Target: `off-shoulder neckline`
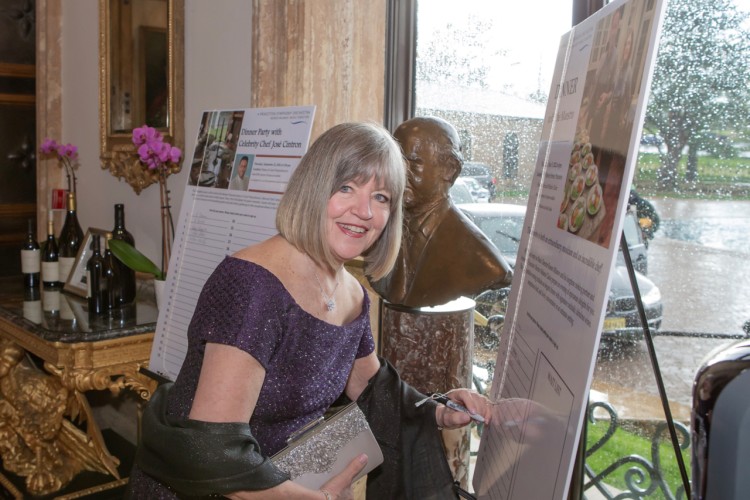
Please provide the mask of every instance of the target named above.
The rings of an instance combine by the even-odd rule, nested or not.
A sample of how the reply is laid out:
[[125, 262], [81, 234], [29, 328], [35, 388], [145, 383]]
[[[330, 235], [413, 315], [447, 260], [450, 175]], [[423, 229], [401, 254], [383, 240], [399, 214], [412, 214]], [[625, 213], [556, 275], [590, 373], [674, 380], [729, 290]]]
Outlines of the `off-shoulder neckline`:
[[294, 305], [298, 309], [311, 318], [328, 326], [339, 328], [348, 328], [362, 321], [362, 319], [366, 312], [366, 305], [369, 298], [366, 291], [362, 285], [363, 293], [363, 299], [360, 313], [351, 321], [342, 325], [332, 323], [320, 318], [303, 308], [296, 300], [278, 277], [271, 271], [262, 265], [256, 262], [229, 255], [226, 259], [245, 263], [260, 270], [271, 278], [283, 291], [286, 296]]

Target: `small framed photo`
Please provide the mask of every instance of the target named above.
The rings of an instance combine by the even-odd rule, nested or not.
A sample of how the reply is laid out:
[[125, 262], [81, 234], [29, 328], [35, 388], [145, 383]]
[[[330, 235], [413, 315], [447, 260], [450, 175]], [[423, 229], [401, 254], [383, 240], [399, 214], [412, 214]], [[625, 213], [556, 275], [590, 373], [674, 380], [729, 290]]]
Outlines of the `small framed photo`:
[[103, 229], [89, 228], [86, 233], [77, 255], [72, 269], [63, 289], [66, 291], [82, 297], [86, 297], [88, 293], [88, 289], [86, 269], [86, 265], [92, 254], [92, 243], [95, 236], [100, 237], [100, 247], [103, 251], [108, 231]]

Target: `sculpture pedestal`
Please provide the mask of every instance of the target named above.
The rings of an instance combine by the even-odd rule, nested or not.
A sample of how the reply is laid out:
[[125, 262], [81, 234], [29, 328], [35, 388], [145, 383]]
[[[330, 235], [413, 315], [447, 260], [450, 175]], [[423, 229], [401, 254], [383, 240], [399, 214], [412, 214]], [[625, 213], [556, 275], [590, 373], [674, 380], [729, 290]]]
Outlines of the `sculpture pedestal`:
[[[399, 372], [402, 379], [423, 393], [446, 392], [451, 389], [471, 386], [474, 323], [473, 318], [475, 303], [472, 299], [462, 297], [443, 305], [433, 307], [411, 308], [383, 302], [381, 325], [381, 353]], [[470, 448], [470, 426], [460, 429], [443, 431], [443, 439], [448, 460], [455, 479], [460, 481], [462, 488], [468, 487]]]

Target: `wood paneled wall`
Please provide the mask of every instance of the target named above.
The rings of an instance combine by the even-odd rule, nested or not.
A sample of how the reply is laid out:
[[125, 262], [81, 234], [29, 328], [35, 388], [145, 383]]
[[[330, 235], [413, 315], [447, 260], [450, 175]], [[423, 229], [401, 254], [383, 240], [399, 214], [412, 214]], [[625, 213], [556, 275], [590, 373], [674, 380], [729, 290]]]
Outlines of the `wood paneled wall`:
[[333, 125], [346, 121], [372, 121], [383, 124], [387, 0], [253, 0], [252, 90], [252, 107], [304, 105], [316, 105], [316, 112], [312, 140]]
[[[36, 58], [36, 128], [38, 146], [47, 137], [63, 142], [62, 124], [62, 5], [60, 0], [36, 0], [37, 43]], [[50, 194], [52, 188], [67, 188], [63, 173], [56, 160], [51, 158], [43, 158], [39, 156], [37, 163], [37, 229], [40, 237], [46, 235], [47, 214], [50, 207]], [[62, 218], [58, 217], [55, 227], [61, 227]]]
[[[316, 112], [311, 137], [311, 142], [331, 126], [348, 121], [370, 121], [383, 124], [384, 114], [387, 0], [253, 0], [252, 69], [252, 107], [316, 105]], [[376, 344], [379, 335], [378, 296], [369, 287], [360, 267], [351, 262], [349, 268], [368, 289], [371, 302], [370, 317]], [[355, 499], [364, 498], [362, 483], [356, 488]]]

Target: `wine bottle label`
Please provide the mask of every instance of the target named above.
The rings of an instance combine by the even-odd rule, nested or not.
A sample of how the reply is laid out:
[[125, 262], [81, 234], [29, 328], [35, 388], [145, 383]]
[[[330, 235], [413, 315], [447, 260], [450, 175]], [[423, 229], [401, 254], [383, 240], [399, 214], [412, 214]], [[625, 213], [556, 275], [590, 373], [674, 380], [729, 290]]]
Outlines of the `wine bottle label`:
[[61, 281], [66, 282], [69, 276], [70, 272], [74, 265], [75, 261], [75, 257], [64, 257], [60, 256], [59, 259], [59, 274]]
[[27, 274], [40, 273], [40, 259], [41, 253], [39, 249], [31, 250], [27, 250], [23, 249], [25, 250], [21, 250], [21, 259], [22, 273]]
[[42, 298], [43, 310], [49, 312], [60, 311], [60, 294], [59, 290], [43, 290], [42, 294]]
[[32, 301], [23, 301], [23, 317], [28, 320], [36, 324], [40, 324], [42, 320], [42, 304], [40, 300], [36, 300]]
[[42, 262], [42, 266], [41, 270], [42, 274], [42, 281], [46, 283], [55, 282], [59, 282], [59, 264], [56, 260], [55, 262]]

